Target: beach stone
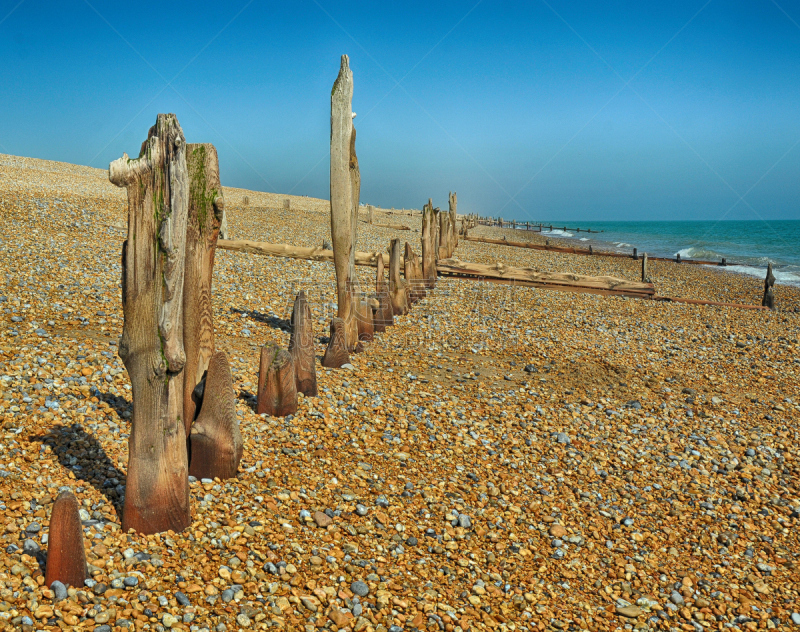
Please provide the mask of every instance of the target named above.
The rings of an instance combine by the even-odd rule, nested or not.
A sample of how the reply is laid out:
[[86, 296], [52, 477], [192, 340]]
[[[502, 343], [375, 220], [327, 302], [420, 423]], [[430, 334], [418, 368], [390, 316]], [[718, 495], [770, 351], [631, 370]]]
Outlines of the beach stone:
[[556, 538], [562, 538], [568, 535], [568, 531], [563, 525], [557, 524], [553, 524], [548, 531], [550, 535]]
[[54, 602], [58, 602], [63, 600], [68, 597], [67, 588], [61, 581], [56, 580], [51, 583], [50, 588], [54, 593]]
[[796, 612], [792, 613], [791, 618], [792, 621], [795, 625], [800, 626], [800, 613]]
[[351, 583], [350, 590], [356, 595], [360, 597], [366, 597], [369, 593], [369, 588], [365, 582], [359, 581], [355, 581]]
[[324, 513], [320, 511], [316, 511], [313, 515], [313, 519], [317, 526], [321, 528], [325, 528], [333, 522], [331, 517]]

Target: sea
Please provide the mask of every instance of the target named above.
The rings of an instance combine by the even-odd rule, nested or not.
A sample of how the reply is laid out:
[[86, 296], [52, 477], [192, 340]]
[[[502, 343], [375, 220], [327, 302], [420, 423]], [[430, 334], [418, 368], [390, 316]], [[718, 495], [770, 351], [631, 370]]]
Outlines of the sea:
[[[590, 244], [596, 250], [630, 253], [635, 246], [640, 254], [645, 252], [651, 256], [674, 257], [679, 253], [682, 259], [719, 261], [725, 257], [728, 265], [723, 269], [728, 272], [764, 278], [768, 263], [772, 263], [776, 283], [800, 287], [800, 220], [783, 220], [779, 221], [660, 221], [639, 222], [631, 221], [607, 222], [553, 222], [553, 232], [548, 231], [549, 222], [544, 223], [543, 236], [578, 242], [587, 249]], [[587, 234], [586, 229], [603, 232]]]

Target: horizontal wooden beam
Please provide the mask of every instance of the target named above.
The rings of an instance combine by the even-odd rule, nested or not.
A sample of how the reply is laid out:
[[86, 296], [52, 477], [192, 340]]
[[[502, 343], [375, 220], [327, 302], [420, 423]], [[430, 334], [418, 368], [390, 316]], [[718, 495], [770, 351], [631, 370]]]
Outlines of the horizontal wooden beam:
[[[572, 246], [556, 246], [536, 244], [529, 242], [517, 242], [500, 239], [496, 239], [481, 237], [467, 236], [466, 240], [475, 242], [546, 251], [589, 256], [633, 259], [632, 255], [623, 253], [597, 252], [591, 252], [587, 249], [571, 247]], [[692, 264], [720, 266], [724, 264], [720, 262], [688, 259], [681, 259], [680, 264]], [[667, 261], [676, 262], [676, 258], [654, 257], [648, 255], [649, 261]], [[737, 265], [730, 262], [724, 265]], [[641, 259], [641, 253], [639, 253], [637, 259]]]

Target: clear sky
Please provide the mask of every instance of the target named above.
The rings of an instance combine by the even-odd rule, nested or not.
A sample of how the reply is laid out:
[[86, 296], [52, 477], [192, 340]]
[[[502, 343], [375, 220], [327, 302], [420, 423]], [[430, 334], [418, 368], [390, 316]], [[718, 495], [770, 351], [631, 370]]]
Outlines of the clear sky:
[[0, 0], [0, 152], [104, 167], [125, 151], [135, 156], [158, 112], [176, 112], [188, 142], [212, 142], [218, 147], [223, 185], [327, 198], [330, 89], [338, 71], [340, 54], [348, 53], [354, 74], [357, 147], [362, 177], [362, 202], [389, 207], [419, 207], [430, 197], [444, 208], [449, 190], [458, 191], [460, 211], [527, 220], [725, 219], [800, 219], [800, 0], [676, 0], [669, 2], [569, 2], [562, 0], [435, 2], [335, 2], [331, 0], [195, 2], [126, 2], [99, 0]]

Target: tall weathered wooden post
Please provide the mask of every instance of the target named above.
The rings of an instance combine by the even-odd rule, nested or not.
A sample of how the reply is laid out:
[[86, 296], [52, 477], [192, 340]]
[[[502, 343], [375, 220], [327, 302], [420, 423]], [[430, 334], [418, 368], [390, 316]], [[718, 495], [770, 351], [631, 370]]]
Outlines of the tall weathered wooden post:
[[[203, 379], [214, 351], [214, 332], [211, 293], [213, 267], [217, 240], [224, 211], [224, 202], [220, 183], [217, 151], [212, 144], [188, 144], [186, 150], [186, 163], [189, 176], [189, 203], [186, 233], [186, 250], [183, 302], [183, 336], [186, 359], [184, 371], [183, 404], [183, 417], [187, 437], [202, 401], [196, 390]], [[235, 412], [235, 402], [232, 398], [230, 405]], [[203, 393], [209, 393], [204, 387]]]
[[122, 264], [122, 292], [124, 324], [118, 352], [130, 376], [134, 404], [129, 446], [129, 460], [122, 523], [123, 532], [130, 528], [148, 534], [169, 530], [180, 531], [191, 523], [189, 500], [187, 444], [183, 414], [183, 371], [186, 360], [183, 342], [183, 293], [189, 186], [184, 136], [175, 114], [159, 114], [137, 158], [132, 160], [126, 155], [110, 164], [109, 179], [114, 184], [128, 189], [128, 239], [123, 243]]
[[331, 227], [337, 288], [338, 314], [344, 324], [347, 350], [354, 351], [358, 344], [358, 331], [355, 302], [357, 298], [357, 276], [355, 270], [355, 255], [360, 189], [360, 174], [355, 148], [356, 135], [353, 120], [355, 115], [352, 111], [353, 85], [353, 76], [347, 55], [342, 55], [339, 73], [332, 89], [331, 96], [330, 179]]
[[[643, 283], [650, 283], [649, 272], [649, 267], [648, 256], [646, 252], [642, 256], [642, 275], [641, 279]], [[591, 252], [591, 245], [590, 250]]]
[[431, 199], [429, 199], [427, 204], [423, 207], [422, 230], [421, 237], [422, 257], [423, 261], [422, 263], [426, 289], [434, 289], [436, 280], [436, 243], [434, 242], [435, 228], [435, 219]]
[[767, 307], [771, 310], [775, 310], [775, 300], [773, 287], [776, 279], [772, 270], [772, 264], [768, 263], [767, 273], [766, 274], [764, 288], [764, 294], [762, 300], [762, 306]]
[[439, 229], [438, 234], [438, 259], [446, 259], [449, 257], [448, 250], [449, 247], [448, 242], [448, 232], [449, 214], [444, 212], [439, 212], [438, 217], [439, 220], [438, 225]]
[[451, 240], [450, 244], [449, 257], [453, 255], [455, 249], [458, 245], [458, 232], [456, 228], [457, 224], [457, 196], [456, 192], [450, 192], [449, 195], [450, 234]]

